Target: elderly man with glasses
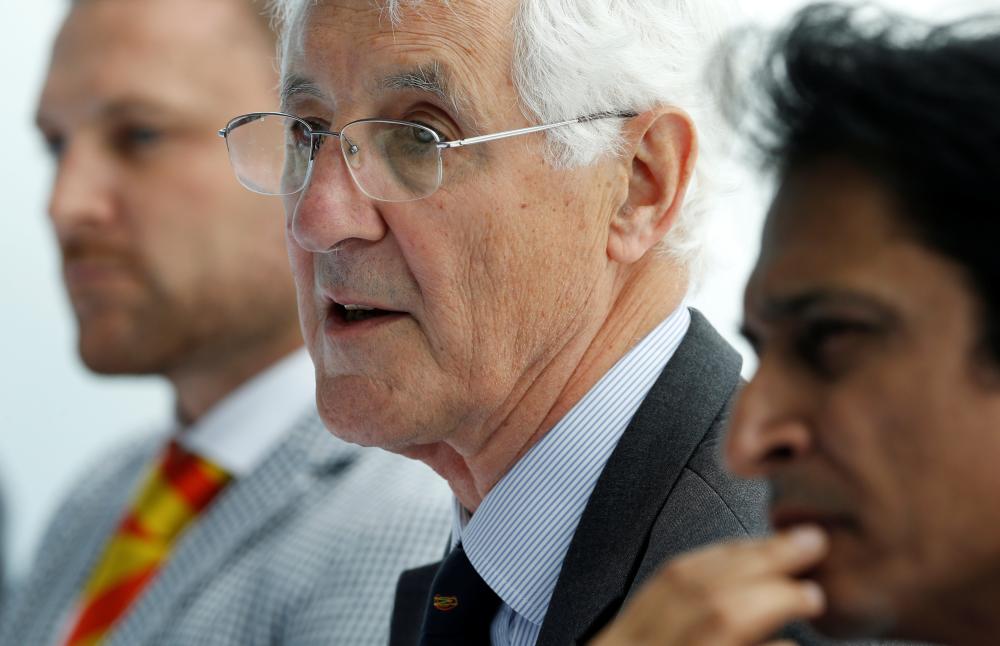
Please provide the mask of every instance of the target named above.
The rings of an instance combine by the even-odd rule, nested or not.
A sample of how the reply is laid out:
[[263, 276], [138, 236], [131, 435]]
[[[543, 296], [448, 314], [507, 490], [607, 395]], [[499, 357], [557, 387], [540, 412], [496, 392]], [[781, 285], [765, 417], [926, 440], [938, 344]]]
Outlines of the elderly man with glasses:
[[238, 179], [251, 190], [284, 197], [287, 240], [305, 339], [316, 368], [319, 413], [337, 437], [423, 460], [447, 479], [455, 495], [451, 548], [444, 562], [404, 574], [397, 589], [391, 644], [570, 644], [592, 635], [616, 613], [626, 596], [667, 557], [710, 541], [764, 530], [762, 487], [730, 479], [716, 461], [719, 436], [740, 378], [740, 357], [685, 300], [702, 245], [699, 141], [711, 131], [699, 80], [702, 57], [715, 41], [729, 6], [717, 0], [633, 1], [627, 10], [608, 0], [472, 0], [460, 3], [285, 0], [277, 4], [283, 21], [281, 112], [236, 116], [222, 131]]

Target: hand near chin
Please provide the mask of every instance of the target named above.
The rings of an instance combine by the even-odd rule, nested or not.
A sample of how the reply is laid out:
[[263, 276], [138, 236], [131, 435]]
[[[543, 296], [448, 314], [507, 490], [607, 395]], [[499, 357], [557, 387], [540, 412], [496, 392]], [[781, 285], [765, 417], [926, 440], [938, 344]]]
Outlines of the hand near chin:
[[827, 538], [818, 528], [801, 527], [764, 539], [716, 544], [682, 556], [661, 567], [611, 625], [590, 642], [591, 646], [753, 646], [764, 643], [774, 646], [788, 642], [764, 642], [788, 622], [816, 617], [824, 611], [823, 591], [814, 583], [793, 578], [818, 564], [828, 550]]

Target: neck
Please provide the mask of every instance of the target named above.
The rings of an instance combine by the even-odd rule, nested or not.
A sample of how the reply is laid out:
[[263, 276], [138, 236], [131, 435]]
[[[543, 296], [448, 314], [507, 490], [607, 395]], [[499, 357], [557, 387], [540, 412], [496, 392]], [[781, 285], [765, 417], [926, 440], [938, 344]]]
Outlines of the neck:
[[243, 384], [302, 346], [301, 335], [296, 327], [293, 334], [284, 334], [250, 347], [243, 347], [228, 353], [224, 356], [203, 356], [179, 366], [165, 375], [174, 388], [178, 418], [186, 425], [196, 422], [211, 408]]
[[595, 317], [575, 333], [546, 364], [517, 384], [505, 406], [472, 436], [486, 439], [470, 446], [459, 440], [415, 448], [407, 452], [407, 456], [424, 461], [446, 479], [458, 500], [473, 513], [494, 485], [570, 411], [611, 367], [681, 304], [686, 291], [686, 276], [675, 268], [666, 267], [666, 261], [651, 258], [639, 269], [622, 279], [613, 288], [600, 317]]

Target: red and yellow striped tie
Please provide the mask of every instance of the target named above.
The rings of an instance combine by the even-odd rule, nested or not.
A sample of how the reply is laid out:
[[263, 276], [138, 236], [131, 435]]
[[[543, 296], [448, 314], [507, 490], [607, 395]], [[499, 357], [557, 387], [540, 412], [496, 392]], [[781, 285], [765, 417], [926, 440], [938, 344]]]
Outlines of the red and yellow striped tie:
[[150, 473], [140, 493], [109, 543], [83, 591], [78, 614], [65, 646], [93, 646], [101, 642], [109, 630], [139, 595], [166, 560], [173, 544], [181, 532], [210, 502], [230, 479], [222, 469], [184, 450], [176, 442], [171, 442], [158, 467]]

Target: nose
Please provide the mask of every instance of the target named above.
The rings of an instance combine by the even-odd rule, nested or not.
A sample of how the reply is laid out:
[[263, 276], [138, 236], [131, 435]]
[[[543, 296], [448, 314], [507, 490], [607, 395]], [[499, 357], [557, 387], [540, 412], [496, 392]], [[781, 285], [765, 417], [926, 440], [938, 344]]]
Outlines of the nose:
[[732, 472], [743, 477], [766, 477], [776, 468], [799, 459], [811, 450], [812, 438], [807, 412], [807, 397], [802, 380], [786, 374], [782, 367], [762, 361], [755, 376], [739, 396], [730, 419], [725, 449], [727, 465]]
[[310, 178], [305, 188], [286, 202], [289, 236], [294, 243], [305, 251], [319, 253], [329, 251], [346, 240], [357, 239], [375, 242], [384, 237], [387, 231], [387, 226], [373, 201], [358, 188], [351, 177], [340, 149], [340, 141], [334, 137], [327, 137], [316, 154]]
[[59, 158], [48, 206], [49, 215], [60, 238], [76, 229], [106, 225], [115, 217], [114, 174], [107, 161], [93, 148], [84, 143], [67, 142]]

